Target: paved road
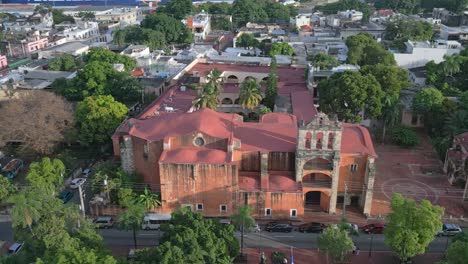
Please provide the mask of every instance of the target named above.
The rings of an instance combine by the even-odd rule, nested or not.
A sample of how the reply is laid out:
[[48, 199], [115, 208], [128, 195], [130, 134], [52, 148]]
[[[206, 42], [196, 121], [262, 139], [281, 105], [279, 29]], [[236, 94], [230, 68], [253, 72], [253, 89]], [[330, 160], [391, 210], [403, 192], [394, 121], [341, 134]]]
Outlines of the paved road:
[[[317, 242], [318, 234], [308, 233], [301, 233], [294, 231], [291, 233], [270, 233], [265, 231], [258, 233], [247, 233], [244, 238], [246, 247], [257, 248], [262, 247], [285, 248], [291, 247], [300, 248], [317, 248]], [[102, 229], [97, 231], [102, 235], [107, 246], [133, 246], [133, 236], [132, 231], [122, 231], [115, 229]], [[377, 251], [387, 251], [391, 250], [384, 244], [384, 239], [383, 235], [374, 235], [360, 234], [357, 236], [352, 236], [354, 243], [362, 250], [369, 250], [372, 236], [373, 236], [372, 250]], [[158, 231], [139, 231], [137, 237], [137, 244], [140, 246], [154, 246], [158, 244], [159, 237], [163, 234]], [[445, 252], [447, 241], [450, 237], [437, 237], [429, 246], [426, 252], [437, 253]], [[11, 222], [0, 223], [0, 240], [13, 240], [13, 233], [11, 227]], [[240, 240], [240, 234], [238, 233], [236, 235]]]

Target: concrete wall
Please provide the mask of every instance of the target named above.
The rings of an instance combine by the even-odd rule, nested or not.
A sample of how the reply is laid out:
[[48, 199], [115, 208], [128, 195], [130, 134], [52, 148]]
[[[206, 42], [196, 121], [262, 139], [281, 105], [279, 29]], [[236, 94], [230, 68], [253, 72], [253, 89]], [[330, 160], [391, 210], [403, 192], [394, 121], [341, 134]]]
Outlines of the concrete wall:
[[458, 49], [449, 49], [427, 48], [415, 48], [411, 54], [407, 53], [394, 53], [394, 57], [397, 65], [406, 69], [424, 66], [430, 61], [432, 60], [436, 63], [440, 63], [440, 62], [444, 61], [444, 55], [450, 55], [457, 54], [461, 51]]

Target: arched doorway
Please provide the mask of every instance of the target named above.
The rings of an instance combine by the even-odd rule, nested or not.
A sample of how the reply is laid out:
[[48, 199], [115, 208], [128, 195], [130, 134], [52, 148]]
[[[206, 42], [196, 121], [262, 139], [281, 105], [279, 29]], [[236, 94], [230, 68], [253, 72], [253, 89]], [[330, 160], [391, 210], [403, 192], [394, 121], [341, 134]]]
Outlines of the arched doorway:
[[257, 83], [257, 79], [255, 77], [251, 76], [247, 76], [246, 78], [245, 76], [245, 81], [249, 80], [250, 79], [255, 80]]
[[226, 105], [230, 105], [234, 103], [233, 102], [232, 99], [228, 98], [224, 98], [221, 103], [222, 104]]
[[311, 211], [321, 211], [321, 206], [320, 208], [321, 200], [321, 192], [319, 191], [310, 191], [306, 193], [305, 198], [305, 209]]
[[238, 105], [240, 101], [240, 98], [236, 98], [238, 99], [235, 99], [234, 104]]
[[230, 83], [238, 83], [239, 81], [238, 77], [234, 75], [229, 75], [227, 78], [227, 82]]

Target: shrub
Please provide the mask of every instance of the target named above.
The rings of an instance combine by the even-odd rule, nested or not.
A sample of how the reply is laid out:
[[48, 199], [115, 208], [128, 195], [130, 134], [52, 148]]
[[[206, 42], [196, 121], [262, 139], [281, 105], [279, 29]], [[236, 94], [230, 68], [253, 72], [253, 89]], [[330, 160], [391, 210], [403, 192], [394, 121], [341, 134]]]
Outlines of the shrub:
[[282, 264], [284, 259], [286, 256], [283, 252], [275, 251], [271, 253], [272, 263], [275, 264]]
[[417, 134], [410, 128], [403, 126], [399, 126], [392, 129], [390, 134], [393, 142], [398, 145], [406, 147], [411, 147], [419, 144], [419, 139]]

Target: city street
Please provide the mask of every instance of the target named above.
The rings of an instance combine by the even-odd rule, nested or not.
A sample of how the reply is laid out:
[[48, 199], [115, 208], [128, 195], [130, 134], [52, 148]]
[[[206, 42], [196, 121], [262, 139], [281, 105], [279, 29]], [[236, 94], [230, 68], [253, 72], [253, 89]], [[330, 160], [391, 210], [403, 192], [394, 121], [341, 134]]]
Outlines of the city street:
[[[294, 231], [290, 233], [271, 233], [263, 231], [259, 233], [246, 233], [244, 239], [246, 247], [253, 248], [287, 248], [291, 247], [298, 248], [305, 248], [309, 249], [317, 247], [317, 239], [320, 234], [306, 233], [301, 233]], [[133, 246], [133, 238], [132, 231], [123, 231], [114, 229], [101, 229], [97, 231], [102, 235], [107, 246]], [[384, 235], [370, 235], [361, 233], [357, 236], [352, 236], [354, 243], [362, 250], [369, 250], [372, 238], [373, 236], [372, 251], [389, 251], [389, 249], [384, 243]], [[137, 235], [137, 244], [140, 246], [154, 246], [158, 244], [159, 237], [163, 234], [158, 231], [146, 231], [140, 230]], [[426, 252], [435, 253], [441, 253], [445, 251], [447, 240], [451, 239], [448, 237], [436, 237], [434, 241], [429, 246]], [[13, 241], [13, 236], [10, 222], [0, 223], [0, 240], [4, 240]], [[236, 237], [240, 238], [240, 233], [236, 233]]]

